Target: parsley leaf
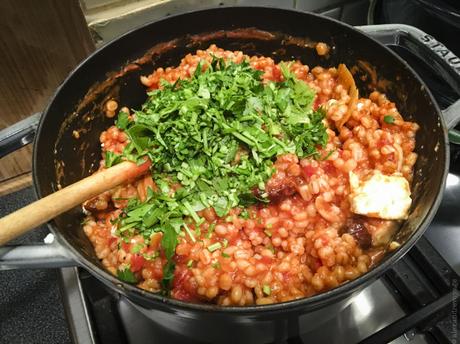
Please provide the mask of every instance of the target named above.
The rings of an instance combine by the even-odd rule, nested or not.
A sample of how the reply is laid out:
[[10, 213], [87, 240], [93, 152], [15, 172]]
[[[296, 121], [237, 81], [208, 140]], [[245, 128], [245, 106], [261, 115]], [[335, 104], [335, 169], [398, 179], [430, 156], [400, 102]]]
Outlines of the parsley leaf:
[[118, 270], [117, 271], [117, 277], [123, 281], [130, 283], [136, 283], [138, 282], [136, 277], [129, 267], [125, 267], [124, 269]]
[[120, 112], [118, 115], [116, 122], [116, 125], [118, 128], [123, 130], [127, 128], [129, 122], [128, 115], [128, 114], [124, 112]]
[[105, 167], [108, 168], [112, 166], [121, 162], [122, 160], [122, 156], [117, 154], [110, 151], [106, 151], [105, 154]]
[[389, 124], [393, 124], [395, 122], [395, 118], [393, 116], [389, 115], [385, 115], [383, 119], [385, 123]]

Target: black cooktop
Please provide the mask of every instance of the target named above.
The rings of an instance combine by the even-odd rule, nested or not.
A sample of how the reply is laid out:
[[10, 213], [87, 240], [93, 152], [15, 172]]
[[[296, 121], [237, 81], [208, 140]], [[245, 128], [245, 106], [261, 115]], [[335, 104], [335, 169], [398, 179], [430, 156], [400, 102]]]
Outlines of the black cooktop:
[[[71, 343], [70, 334], [60, 292], [60, 271], [56, 269], [29, 269], [23, 270], [0, 271], [0, 343]], [[5, 196], [0, 197], [0, 216], [3, 216], [17, 209], [26, 205], [36, 199], [32, 188], [25, 189]], [[45, 237], [49, 232], [45, 225], [15, 240], [11, 244], [29, 244], [42, 242]]]

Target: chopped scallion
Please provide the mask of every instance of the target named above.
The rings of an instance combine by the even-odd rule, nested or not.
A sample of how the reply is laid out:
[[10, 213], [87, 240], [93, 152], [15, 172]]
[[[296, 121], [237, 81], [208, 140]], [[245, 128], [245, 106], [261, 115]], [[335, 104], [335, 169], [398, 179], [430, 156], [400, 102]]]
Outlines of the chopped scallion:
[[216, 243], [210, 245], [206, 248], [211, 252], [213, 252], [221, 248], [222, 248], [222, 244], [220, 242], [216, 242]]
[[272, 295], [271, 294], [271, 289], [269, 285], [265, 284], [264, 283], [262, 290], [263, 288], [263, 293], [268, 296]]

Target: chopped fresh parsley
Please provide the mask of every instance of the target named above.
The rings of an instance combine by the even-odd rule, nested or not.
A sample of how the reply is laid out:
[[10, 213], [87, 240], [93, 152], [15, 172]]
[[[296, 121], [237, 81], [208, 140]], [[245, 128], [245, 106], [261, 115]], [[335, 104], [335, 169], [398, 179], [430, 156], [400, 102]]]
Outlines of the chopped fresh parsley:
[[127, 128], [129, 122], [128, 115], [128, 114], [122, 111], [120, 111], [117, 118], [116, 122], [116, 126], [121, 129], [123, 129], [123, 130]]
[[129, 267], [125, 267], [124, 269], [118, 270], [117, 271], [117, 277], [123, 281], [130, 283], [136, 283], [138, 282], [136, 277]]
[[250, 217], [249, 213], [245, 208], [241, 213], [241, 215], [240, 213], [241, 218], [245, 219], [249, 219]]
[[[289, 64], [280, 64], [284, 81], [262, 84], [262, 72], [251, 68], [248, 61], [238, 64], [216, 58], [205, 67], [201, 62], [192, 77], [186, 80], [179, 80], [172, 84], [163, 81], [160, 89], [149, 92], [147, 101], [140, 110], [135, 111], [131, 121], [125, 112], [119, 113], [116, 125], [128, 135], [129, 142], [121, 155], [106, 152], [106, 167], [111, 166], [124, 158], [141, 164], [147, 156], [153, 164], [152, 176], [158, 188], [155, 192], [149, 188], [145, 202], [134, 199], [129, 200], [117, 224], [117, 235], [126, 239], [139, 232], [147, 240], [156, 232], [163, 232], [161, 246], [167, 262], [163, 269], [162, 291], [168, 293], [174, 274], [174, 255], [179, 236], [188, 235], [194, 243], [197, 239], [189, 226], [194, 222], [195, 234], [200, 235], [199, 225], [205, 221], [196, 213], [211, 206], [219, 217], [225, 217], [232, 208], [260, 202], [268, 202], [265, 184], [274, 172], [273, 161], [281, 154], [294, 153], [301, 158], [309, 156], [319, 158], [318, 148], [326, 145], [328, 136], [323, 121], [326, 112], [321, 108], [313, 110], [315, 91], [289, 71]], [[212, 252], [221, 248], [222, 243], [215, 243], [207, 247]], [[215, 223], [208, 228], [207, 238], [211, 238]], [[172, 184], [180, 184], [181, 188], [173, 192]], [[246, 212], [241, 217], [250, 217]]]
[[144, 253], [142, 254], [143, 258], [149, 261], [151, 261], [155, 259], [159, 256], [159, 252], [157, 251], [152, 252], [154, 253]]
[[385, 115], [383, 119], [385, 123], [389, 124], [393, 124], [395, 122], [395, 118], [393, 116], [389, 115]]
[[112, 166], [121, 162], [122, 160], [122, 156], [117, 154], [110, 151], [106, 151], [105, 154], [105, 167], [108, 168]]
[[272, 295], [271, 294], [271, 289], [269, 285], [265, 284], [264, 284], [262, 289], [264, 294], [268, 296]]
[[140, 252], [140, 251], [144, 246], [145, 248], [145, 245], [140, 243], [136, 244], [131, 247], [131, 253], [135, 254]]

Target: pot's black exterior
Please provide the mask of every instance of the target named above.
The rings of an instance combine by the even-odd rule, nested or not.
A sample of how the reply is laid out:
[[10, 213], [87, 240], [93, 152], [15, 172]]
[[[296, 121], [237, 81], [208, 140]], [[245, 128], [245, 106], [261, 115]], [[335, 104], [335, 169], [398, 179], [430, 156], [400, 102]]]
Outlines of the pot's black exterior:
[[[156, 67], [177, 64], [182, 56], [199, 48], [206, 48], [212, 42], [223, 48], [270, 56], [277, 60], [299, 59], [309, 65], [335, 66], [345, 62], [354, 72], [362, 96], [375, 89], [383, 90], [397, 105], [401, 113], [420, 124], [416, 150], [419, 155], [413, 186], [413, 208], [410, 216], [401, 229], [397, 238], [403, 245], [380, 263], [375, 269], [355, 280], [337, 288], [313, 297], [285, 303], [265, 306], [220, 308], [216, 306], [189, 304], [150, 293], [120, 281], [104, 271], [91, 246], [80, 227], [82, 216], [78, 208], [55, 219], [50, 226], [58, 239], [80, 263], [115, 291], [124, 295], [151, 314], [152, 318], [175, 320], [178, 330], [205, 341], [217, 341], [224, 342], [262, 339], [268, 341], [285, 338], [299, 327], [299, 316], [310, 314], [303, 323], [316, 324], [346, 306], [352, 296], [379, 276], [408, 250], [423, 233], [437, 210], [447, 173], [448, 155], [446, 130], [438, 107], [424, 84], [405, 63], [388, 49], [353, 28], [330, 19], [307, 13], [269, 8], [233, 7], [206, 10], [172, 17], [141, 27], [112, 42], [93, 54], [74, 71], [58, 90], [43, 115], [35, 142], [33, 174], [37, 193], [40, 198], [54, 191], [58, 184], [65, 186], [89, 174], [99, 159], [100, 153], [98, 138], [101, 131], [113, 123], [104, 116], [101, 105], [112, 95], [124, 106], [138, 107], [146, 97], [144, 88], [139, 81], [139, 76], [150, 72]], [[332, 47], [330, 54], [319, 58], [306, 39], [301, 44], [285, 35], [268, 36], [254, 31], [245, 38], [237, 35], [201, 36], [200, 42], [190, 35], [249, 27], [325, 42]], [[121, 70], [126, 63], [139, 58], [155, 44], [169, 41], [179, 38], [158, 54], [153, 54], [151, 60], [142, 59], [105, 83], [108, 72]], [[75, 139], [71, 133], [79, 129], [80, 139]], [[98, 81], [99, 86], [86, 93]], [[377, 78], [372, 78], [372, 69], [376, 72]]]

